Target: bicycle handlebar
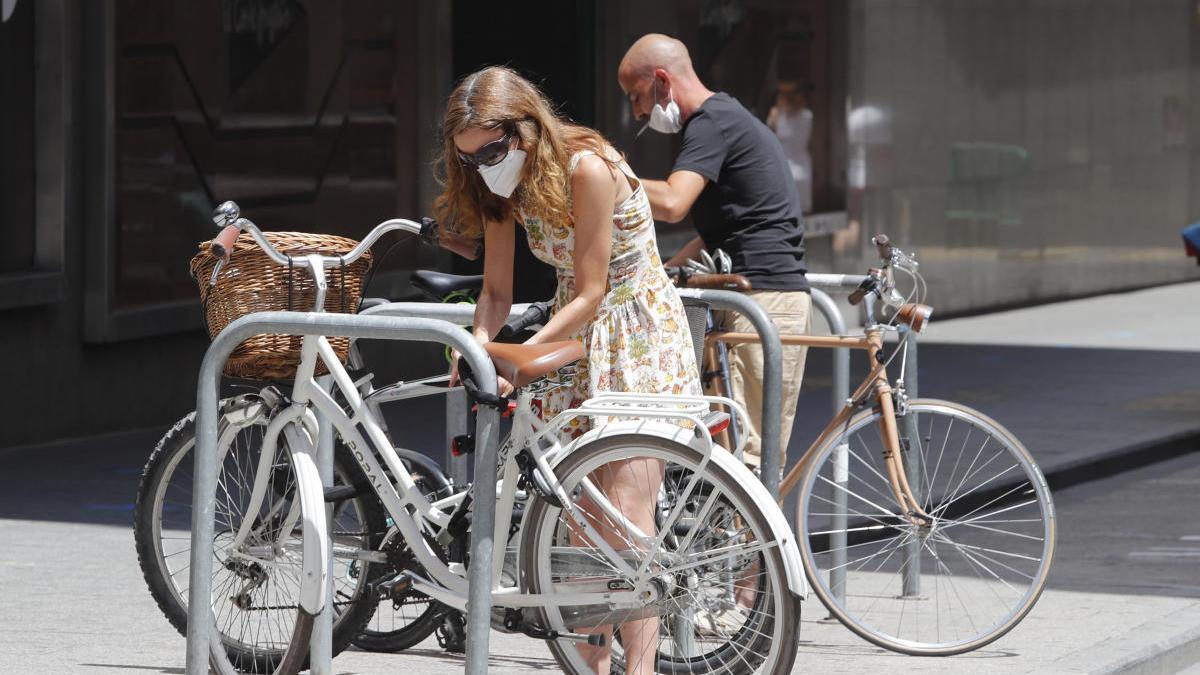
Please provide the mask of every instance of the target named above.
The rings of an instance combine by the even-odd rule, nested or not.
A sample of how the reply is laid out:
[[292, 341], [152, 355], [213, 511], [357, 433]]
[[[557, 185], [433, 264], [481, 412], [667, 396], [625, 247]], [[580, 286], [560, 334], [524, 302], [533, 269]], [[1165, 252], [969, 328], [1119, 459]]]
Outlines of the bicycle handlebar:
[[886, 234], [880, 233], [871, 238], [875, 245], [879, 256], [885, 267], [896, 267], [911, 273], [915, 272], [919, 265], [916, 259], [898, 248], [894, 247], [889, 238]]
[[551, 303], [545, 301], [532, 303], [520, 316], [509, 319], [496, 334], [496, 341], [504, 341], [509, 340], [522, 331], [534, 325], [545, 324], [549, 319], [551, 311]]
[[[221, 234], [210, 246], [210, 252], [224, 259], [232, 249], [233, 242], [229, 240], [231, 228], [239, 233], [248, 232], [255, 241], [272, 260], [281, 265], [292, 265], [298, 267], [309, 267], [309, 257], [299, 257], [291, 258], [278, 251], [265, 237], [260, 229], [250, 220], [240, 216], [240, 208], [235, 202], [227, 201], [218, 206], [213, 213], [213, 221], [224, 228]], [[345, 256], [320, 256], [324, 267], [334, 267], [352, 263], [360, 257], [383, 235], [396, 230], [401, 230], [420, 235], [426, 228], [436, 225], [431, 219], [424, 225], [410, 220], [397, 218], [384, 221], [379, 224]], [[224, 255], [218, 255], [218, 246], [223, 247]]]
[[894, 251], [889, 238], [886, 234], [881, 233], [872, 237], [872, 241], [875, 245], [880, 259], [885, 262], [890, 262], [893, 256]]

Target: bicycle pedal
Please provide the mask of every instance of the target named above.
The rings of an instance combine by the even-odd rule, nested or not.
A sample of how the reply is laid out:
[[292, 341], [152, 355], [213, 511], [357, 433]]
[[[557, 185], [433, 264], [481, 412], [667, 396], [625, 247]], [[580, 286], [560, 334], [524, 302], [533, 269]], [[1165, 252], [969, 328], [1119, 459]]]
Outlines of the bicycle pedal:
[[443, 616], [435, 632], [435, 636], [440, 647], [446, 652], [460, 654], [465, 652], [466, 635], [465, 630], [465, 621], [461, 613], [455, 610], [449, 610]]
[[357, 495], [359, 491], [354, 485], [338, 485], [324, 488], [324, 500], [327, 504], [345, 500]]
[[391, 599], [405, 595], [412, 589], [412, 577], [406, 572], [402, 572], [394, 577], [378, 582], [375, 586], [375, 593], [379, 600], [384, 600]]

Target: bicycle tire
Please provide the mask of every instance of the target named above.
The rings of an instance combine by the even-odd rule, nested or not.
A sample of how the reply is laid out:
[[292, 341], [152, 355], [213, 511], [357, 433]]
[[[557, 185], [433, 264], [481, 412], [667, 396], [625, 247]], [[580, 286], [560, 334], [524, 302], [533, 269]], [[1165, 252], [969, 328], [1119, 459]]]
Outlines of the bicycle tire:
[[[1002, 637], [1027, 615], [1043, 591], [1053, 558], [1056, 526], [1053, 503], [1046, 481], [1029, 453], [1011, 433], [982, 413], [955, 403], [933, 399], [913, 399], [897, 420], [906, 475], [934, 522], [926, 528], [905, 519], [887, 487], [879, 433], [865, 433], [878, 425], [879, 408], [861, 411], [816, 450], [801, 479], [798, 512], [799, 540], [805, 571], [816, 595], [835, 617], [857, 635], [880, 647], [910, 655], [945, 656], [975, 650]], [[834, 456], [843, 439], [848, 441], [844, 456]], [[843, 579], [831, 580], [831, 570], [841, 570]], [[968, 629], [955, 627], [965, 619]]]
[[[187, 634], [187, 588], [179, 583], [186, 581], [186, 568], [171, 571], [167, 558], [187, 558], [190, 554], [190, 543], [167, 554], [162, 547], [163, 515], [165, 510], [171, 511], [171, 523], [184, 532], [190, 531], [191, 499], [171, 502], [167, 494], [174, 483], [183, 494], [191, 495], [191, 452], [195, 444], [195, 412], [178, 421], [160, 440], [146, 463], [139, 486], [134, 509], [134, 537], [140, 568], [153, 598], [168, 621], [182, 634]], [[354, 591], [349, 595], [335, 583], [335, 603], [343, 609], [335, 618], [333, 637], [334, 654], [344, 650], [361, 627], [369, 620], [374, 608], [373, 603], [357, 601], [357, 595], [382, 571], [378, 565], [367, 565], [365, 574], [353, 584]], [[359, 511], [368, 545], [372, 550], [387, 528], [381, 507], [375, 499], [354, 497], [334, 504], [335, 519], [346, 505], [352, 505]], [[280, 653], [257, 654], [233, 653], [229, 660], [239, 672], [273, 672], [284, 659]], [[347, 482], [362, 486], [367, 480], [342, 447], [335, 452], [335, 474]], [[219, 429], [227, 430], [234, 400], [226, 399], [219, 406]], [[293, 639], [307, 643], [307, 637], [296, 634]], [[249, 424], [259, 426], [266, 423], [266, 418]], [[297, 618], [311, 628], [311, 622]]]
[[[697, 563], [697, 552], [676, 550], [663, 560], [689, 561], [674, 563], [662, 572], [674, 581], [647, 616], [658, 616], [659, 636], [656, 646], [656, 671], [673, 673], [746, 672], [788, 673], [795, 661], [800, 610], [799, 599], [789, 589], [781, 550], [767, 544], [742, 555], [736, 568], [720, 568], [738, 555], [732, 553], [716, 556], [708, 563]], [[706, 460], [705, 455], [694, 448], [658, 437], [639, 435], [619, 435], [593, 441], [576, 448], [555, 467], [555, 475], [574, 499], [580, 481], [610, 462], [624, 462], [637, 457], [664, 461], [666, 475], [679, 466], [689, 473], [703, 466], [703, 480], [694, 481], [717, 494], [708, 501], [724, 499], [737, 508], [737, 519], [719, 525], [701, 515], [688, 528], [682, 517], [658, 525], [677, 546], [695, 538], [690, 534], [698, 527], [722, 529], [727, 541], [774, 541], [763, 509], [742, 486], [754, 479], [747, 470], [739, 477]], [[542, 499], [533, 499], [520, 535], [521, 580], [529, 593], [553, 592], [554, 579], [568, 574], [553, 564], [555, 548], [562, 550], [563, 533], [555, 528], [565, 522], [561, 509]], [[695, 627], [695, 605], [704, 604], [734, 587], [750, 564], [758, 564], [755, 609], [746, 617], [736, 605], [732, 609], [741, 622], [711, 640], [712, 647], [696, 647], [705, 637]], [[567, 673], [592, 673], [577, 649], [567, 641], [553, 640], [546, 642], [557, 663]], [[536, 610], [541, 626], [568, 633], [571, 627], [560, 609], [549, 607]], [[662, 638], [663, 626], [692, 626], [692, 634], [679, 636], [667, 629], [672, 644], [666, 645]], [[613, 651], [613, 671], [623, 670], [622, 655]], [[695, 648], [696, 654], [675, 654], [682, 644]], [[729, 528], [734, 522], [744, 533]], [[773, 502], [765, 508], [779, 508]], [[671, 504], [664, 507], [671, 514]]]

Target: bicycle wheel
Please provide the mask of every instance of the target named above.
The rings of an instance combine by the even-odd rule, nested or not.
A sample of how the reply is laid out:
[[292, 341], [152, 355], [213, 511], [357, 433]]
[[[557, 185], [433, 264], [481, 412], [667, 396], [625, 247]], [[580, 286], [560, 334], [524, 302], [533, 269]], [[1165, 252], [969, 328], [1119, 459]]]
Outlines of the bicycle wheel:
[[[300, 524], [289, 535], [279, 530], [284, 520], [263, 518], [255, 536], [264, 543], [273, 535], [284, 542], [271, 564], [230, 554], [228, 545], [243, 520], [245, 507], [258, 469], [263, 432], [269, 420], [267, 406], [242, 399], [230, 399], [221, 402], [218, 432], [218, 474], [215, 513], [213, 588], [214, 614], [232, 666], [242, 672], [273, 673], [284, 661], [288, 644], [308, 642], [300, 633], [311, 629], [311, 621], [298, 610], [295, 599], [301, 567]], [[134, 523], [135, 542], [143, 575], [154, 599], [173, 627], [186, 634], [193, 474], [194, 420], [193, 412], [178, 422], [159, 442], [146, 465], [135, 504]], [[351, 557], [337, 560], [332, 572], [335, 598], [334, 651], [341, 651], [370, 616], [374, 603], [363, 601], [368, 584], [382, 569]], [[356, 497], [334, 503], [334, 549], [374, 550], [386, 527], [379, 505], [372, 499]], [[282, 510], [292, 508], [295, 475], [285, 440], [281, 437], [272, 464], [269, 495], [265, 500]], [[335, 456], [335, 482], [360, 484], [356, 466]]]
[[1043, 476], [1025, 448], [999, 424], [963, 405], [931, 399], [914, 399], [897, 421], [906, 475], [916, 497], [933, 522], [925, 526], [903, 517], [886, 477], [878, 408], [855, 414], [843, 431], [818, 448], [802, 478], [798, 514], [801, 550], [810, 583], [830, 612], [855, 633], [881, 647], [911, 655], [950, 655], [976, 649], [1004, 635], [1030, 611], [1045, 585], [1054, 550], [1055, 518], [1051, 497]]
[[[572, 516], [542, 499], [533, 499], [520, 538], [522, 581], [530, 593], [557, 594], [584, 587], [630, 588], [634, 582], [605, 556], [578, 524], [580, 518], [626, 543], [613, 545], [634, 568], [645, 561], [652, 574], [655, 599], [639, 607], [609, 612], [592, 607], [548, 607], [538, 610], [540, 625], [563, 633], [614, 624], [612, 670], [620, 672], [633, 657], [630, 641], [637, 641], [638, 654], [653, 649], [652, 663], [658, 673], [787, 673], [794, 661], [800, 609], [799, 600], [788, 588], [782, 553], [768, 526], [764, 510], [777, 505], [757, 503], [741, 485], [755, 479], [745, 469], [736, 476], [705, 460], [704, 454], [690, 447], [653, 436], [621, 435], [594, 441], [573, 450], [554, 470], [570, 498]], [[615, 473], [626, 472], [626, 482], [659, 497], [653, 520], [662, 540], [656, 547], [632, 543], [595, 501], [584, 496], [584, 478], [597, 486], [609, 485]], [[593, 673], [581, 651], [573, 643], [561, 640], [547, 642], [559, 666], [568, 673]], [[619, 490], [611, 489], [606, 496], [617, 510], [622, 510]]]

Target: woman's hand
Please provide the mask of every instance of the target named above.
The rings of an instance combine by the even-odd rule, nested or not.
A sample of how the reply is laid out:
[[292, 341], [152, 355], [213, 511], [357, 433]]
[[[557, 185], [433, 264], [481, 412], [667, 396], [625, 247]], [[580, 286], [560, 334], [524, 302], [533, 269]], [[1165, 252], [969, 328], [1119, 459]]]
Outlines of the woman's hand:
[[[460, 386], [462, 382], [458, 366], [461, 355], [455, 350], [451, 350], [452, 364], [448, 386], [453, 387]], [[497, 375], [497, 395], [504, 397], [509, 396], [515, 389], [511, 382], [501, 376]]]
[[515, 389], [513, 385], [508, 380], [501, 376], [497, 375], [497, 394], [502, 397], [506, 397], [512, 394]]

